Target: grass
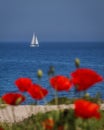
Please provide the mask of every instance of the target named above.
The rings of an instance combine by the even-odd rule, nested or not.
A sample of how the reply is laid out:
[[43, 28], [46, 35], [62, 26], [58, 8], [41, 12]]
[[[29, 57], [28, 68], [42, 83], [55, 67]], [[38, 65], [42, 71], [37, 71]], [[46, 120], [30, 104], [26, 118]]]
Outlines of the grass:
[[[73, 109], [64, 109], [60, 110], [53, 110], [49, 112], [43, 113], [39, 113], [28, 118], [20, 122], [16, 123], [16, 122], [12, 124], [4, 122], [5, 123], [0, 123], [0, 126], [5, 130], [104, 130], [104, 112], [102, 109], [101, 112], [101, 116], [102, 116], [100, 120], [94, 119], [96, 118], [87, 119], [83, 119], [75, 117]], [[62, 97], [58, 98], [58, 104], [72, 104], [76, 98], [74, 98], [70, 99], [65, 97]], [[98, 95], [94, 96], [96, 97], [91, 97], [87, 95], [86, 97], [86, 95], [82, 98], [84, 98], [91, 101], [98, 103], [99, 103], [100, 100], [100, 104], [102, 101]], [[53, 120], [53, 124], [50, 124], [52, 128], [53, 129], [45, 129], [43, 123], [43, 122], [48, 119], [49, 119]], [[47, 104], [52, 105], [56, 104], [55, 103], [55, 99], [53, 99]], [[64, 129], [63, 128], [64, 126]]]
[[64, 109], [60, 111], [54, 111], [54, 110], [49, 112], [43, 113], [38, 113], [37, 115], [33, 115], [27, 119], [24, 120], [18, 123], [8, 124], [10, 123], [0, 123], [0, 127], [1, 125], [4, 129], [5, 130], [45, 130], [43, 126], [43, 122], [48, 119], [52, 119], [54, 122], [53, 129], [49, 129], [52, 130], [58, 130], [59, 127], [64, 127], [64, 130], [104, 130], [104, 111], [101, 111], [102, 117], [100, 120], [97, 120], [93, 118], [92, 119], [82, 120], [84, 119], [74, 117], [74, 110], [70, 109], [71, 110], [65, 109]]

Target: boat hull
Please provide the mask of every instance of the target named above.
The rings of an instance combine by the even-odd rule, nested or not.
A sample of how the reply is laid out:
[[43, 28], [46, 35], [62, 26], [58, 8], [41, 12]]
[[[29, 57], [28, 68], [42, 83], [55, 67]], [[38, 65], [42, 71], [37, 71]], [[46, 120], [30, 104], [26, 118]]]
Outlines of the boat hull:
[[30, 47], [39, 47], [39, 45], [30, 45]]

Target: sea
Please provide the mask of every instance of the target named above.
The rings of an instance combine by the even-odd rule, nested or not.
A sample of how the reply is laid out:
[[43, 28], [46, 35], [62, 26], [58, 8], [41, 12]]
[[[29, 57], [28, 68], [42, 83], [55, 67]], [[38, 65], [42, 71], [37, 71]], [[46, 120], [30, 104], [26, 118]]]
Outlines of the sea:
[[[38, 83], [49, 91], [48, 95], [45, 97], [45, 101], [49, 102], [50, 101], [54, 98], [54, 91], [52, 87], [50, 86], [49, 81], [48, 71], [50, 66], [54, 66], [55, 70], [55, 75], [62, 75], [70, 77], [70, 73], [74, 71], [75, 71], [76, 68], [74, 62], [76, 58], [80, 58], [80, 67], [85, 68], [89, 68], [94, 70], [104, 77], [104, 43], [102, 42], [40, 42], [40, 46], [38, 47], [30, 47], [30, 43], [26, 42], [1, 42], [0, 45], [0, 96], [1, 96], [6, 93], [13, 92], [18, 92], [20, 93], [18, 89], [15, 85], [14, 83], [17, 78], [22, 77], [28, 77], [32, 79], [34, 83]], [[87, 90], [87, 91], [91, 96], [95, 96], [97, 94], [95, 93], [100, 93], [102, 98], [104, 99], [104, 82], [101, 83], [97, 84], [96, 84], [92, 87]], [[68, 92], [59, 92], [58, 95], [60, 97], [65, 97], [72, 98], [78, 95], [76, 94], [75, 96], [74, 88], [73, 88]], [[23, 93], [26, 97], [26, 101], [22, 104], [28, 104], [35, 103], [35, 100], [31, 98], [29, 94], [27, 93]], [[43, 76], [40, 81], [37, 77], [37, 70], [40, 69], [43, 71]], [[44, 104], [44, 100], [41, 100], [37, 103], [41, 104]]]

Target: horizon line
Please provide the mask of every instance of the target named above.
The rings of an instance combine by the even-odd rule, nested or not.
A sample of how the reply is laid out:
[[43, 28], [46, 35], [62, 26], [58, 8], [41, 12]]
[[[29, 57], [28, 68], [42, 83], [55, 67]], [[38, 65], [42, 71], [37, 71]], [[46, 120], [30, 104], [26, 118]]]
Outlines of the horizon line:
[[[104, 42], [104, 41], [38, 41], [41, 43], [49, 43], [47, 42], [52, 43], [64, 43], [62, 42], [67, 43], [90, 43], [88, 42], [93, 43], [99, 43], [97, 42], [102, 43]], [[26, 43], [30, 43], [32, 41], [0, 41], [0, 43], [23, 43], [21, 42]]]

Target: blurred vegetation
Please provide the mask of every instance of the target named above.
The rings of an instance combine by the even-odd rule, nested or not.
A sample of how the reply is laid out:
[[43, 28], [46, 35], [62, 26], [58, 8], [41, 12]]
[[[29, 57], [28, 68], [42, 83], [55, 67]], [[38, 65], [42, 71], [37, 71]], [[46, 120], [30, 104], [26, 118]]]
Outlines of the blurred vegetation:
[[[55, 111], [55, 110], [49, 112], [43, 113], [41, 113], [41, 112], [36, 115], [33, 115], [27, 119], [24, 119], [23, 121], [16, 123], [11, 124], [6, 122], [4, 123], [0, 123], [0, 126], [5, 130], [48, 130], [50, 129], [44, 129], [42, 122], [47, 119], [52, 119], [54, 122], [54, 127], [55, 128], [49, 130], [57, 130], [59, 129], [57, 128], [61, 128], [58, 130], [100, 130], [104, 130], [104, 111], [102, 110], [101, 109], [101, 114], [102, 116], [100, 120], [97, 120], [93, 118], [89, 119], [86, 119], [76, 118], [74, 114], [74, 110], [70, 109], [61, 109], [63, 110], [59, 110]], [[92, 97], [87, 93], [82, 97], [85, 99], [99, 104], [103, 102], [103, 100], [101, 100], [101, 96], [100, 93], [98, 93], [93, 97]], [[78, 98], [70, 98], [70, 99], [66, 97], [59, 97], [58, 99], [58, 103], [59, 105], [63, 104], [67, 104], [66, 105], [74, 103], [74, 101]], [[51, 105], [55, 105], [55, 98], [46, 104]], [[3, 105], [6, 107], [4, 103]], [[1, 108], [3, 108], [4, 107], [0, 107]]]
[[[58, 99], [58, 105], [64, 104], [68, 105], [69, 104], [73, 104], [75, 100], [81, 98], [82, 100], [82, 98], [89, 101], [99, 104], [104, 103], [103, 98], [102, 100], [101, 95], [98, 91], [98, 94], [97, 92], [95, 96], [92, 96], [88, 93], [83, 94], [83, 96], [79, 97], [70, 98], [66, 97], [58, 97], [57, 101]], [[46, 104], [51, 105], [55, 105], [56, 104], [55, 100], [57, 99], [55, 98], [54, 98]]]
[[[27, 119], [24, 120], [18, 123], [8, 124], [10, 123], [0, 123], [0, 126], [6, 130], [45, 130], [42, 124], [42, 122], [43, 122], [47, 119], [51, 119], [55, 122], [54, 123], [53, 129], [49, 129], [52, 130], [58, 130], [58, 129], [60, 126], [64, 128], [65, 129], [60, 129], [63, 130], [104, 130], [104, 111], [101, 111], [102, 117], [100, 120], [97, 120], [93, 118], [91, 119], [87, 119], [85, 120], [80, 118], [76, 118], [74, 115], [74, 111], [72, 109], [68, 110], [69, 109], [64, 109], [62, 110], [54, 111], [54, 110], [49, 112], [43, 113], [38, 113], [37, 115], [33, 115]], [[48, 130], [47, 128], [46, 130]]]

